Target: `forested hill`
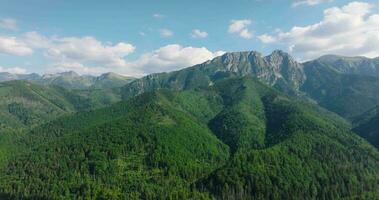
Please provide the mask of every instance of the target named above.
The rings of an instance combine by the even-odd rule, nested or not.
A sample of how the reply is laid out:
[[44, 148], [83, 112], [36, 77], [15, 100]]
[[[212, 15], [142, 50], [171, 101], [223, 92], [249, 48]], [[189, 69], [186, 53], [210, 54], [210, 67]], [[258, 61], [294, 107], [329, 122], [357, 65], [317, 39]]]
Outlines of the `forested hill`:
[[13, 157], [0, 171], [0, 190], [4, 197], [28, 199], [258, 199], [309, 199], [378, 198], [379, 184], [379, 151], [350, 131], [343, 119], [315, 105], [289, 97], [263, 84], [255, 78], [247, 76], [243, 78], [232, 78], [216, 81], [211, 86], [181, 91], [161, 90], [145, 93], [105, 108], [77, 113], [34, 128], [27, 136], [18, 140], [16, 144], [23, 150]]
[[93, 109], [114, 103], [120, 100], [119, 91], [110, 89], [108, 90], [83, 90], [81, 91], [69, 90], [56, 86], [43, 86], [25, 81], [11, 81], [0, 83], [0, 132], [4, 132], [32, 127], [54, 119], [60, 116], [78, 111]]
[[374, 145], [375, 147], [379, 149], [379, 106], [378, 106], [361, 115], [356, 117], [354, 123], [355, 121], [355, 128], [352, 130], [354, 131]]

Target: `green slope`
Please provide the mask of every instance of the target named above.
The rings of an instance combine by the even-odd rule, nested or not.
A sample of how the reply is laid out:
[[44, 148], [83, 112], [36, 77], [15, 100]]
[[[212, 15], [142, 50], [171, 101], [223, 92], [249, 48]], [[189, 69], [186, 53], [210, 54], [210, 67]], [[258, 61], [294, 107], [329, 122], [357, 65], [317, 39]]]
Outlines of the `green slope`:
[[325, 65], [331, 66], [336, 70], [341, 73], [348, 74], [364, 75], [369, 76], [374, 76], [379, 77], [379, 57], [377, 58], [369, 59], [371, 58], [362, 57], [356, 56], [358, 57], [350, 57], [334, 55], [325, 55], [315, 60]]
[[74, 91], [55, 86], [43, 86], [25, 81], [11, 81], [0, 83], [0, 166], [18, 147], [14, 145], [14, 141], [19, 137], [23, 137], [26, 131], [32, 128], [57, 118], [64, 115], [68, 115], [78, 111], [88, 110], [102, 107], [120, 101], [119, 91], [117, 89], [95, 90], [86, 90]]
[[364, 138], [372, 144], [377, 148], [379, 149], [379, 107], [376, 107], [354, 118], [353, 124], [355, 125], [353, 131], [357, 133], [362, 137]]
[[304, 70], [307, 75], [307, 79], [300, 89], [306, 93], [323, 107], [340, 115], [352, 121], [354, 117], [365, 112], [379, 104], [379, 77], [340, 73], [334, 69], [334, 66], [327, 65], [316, 61], [305, 64]]
[[[166, 98], [169, 94], [153, 93], [143, 95], [130, 101], [117, 104], [109, 108], [76, 114], [70, 117], [65, 117], [36, 129], [32, 131], [28, 137], [20, 140], [21, 146], [32, 147], [29, 151], [11, 161], [1, 175], [1, 184], [3, 193], [14, 194], [21, 198], [82, 198], [126, 199], [187, 198], [191, 197], [198, 199], [204, 195], [190, 189], [190, 183], [213, 170], [224, 162], [228, 156], [228, 148], [213, 135], [206, 126], [198, 122], [195, 118], [172, 106]], [[27, 176], [22, 175], [25, 169], [29, 171]], [[27, 168], [13, 166], [29, 166]], [[22, 181], [18, 178], [27, 178]]]
[[246, 77], [216, 81], [213, 86], [183, 91], [160, 90], [152, 93], [146, 93], [106, 108], [83, 112], [61, 118], [36, 128], [25, 137], [20, 138], [16, 143], [22, 150], [0, 169], [0, 191], [6, 196], [22, 198], [73, 199], [77, 198], [104, 199], [205, 199], [209, 198], [226, 199], [331, 199], [354, 197], [372, 199], [379, 190], [379, 152], [364, 140], [349, 131], [348, 125], [339, 117], [312, 104], [296, 100], [280, 93], [261, 83], [257, 79]]
[[[340, 122], [340, 119], [334, 117], [326, 112], [320, 112], [314, 109], [308, 103], [298, 102], [273, 92], [262, 92], [258, 89], [253, 89], [252, 84], [227, 82], [230, 88], [237, 88], [233, 91], [241, 93], [245, 90], [246, 95], [243, 99], [232, 93], [232, 97], [237, 97], [239, 103], [244, 100], [253, 104], [248, 94], [259, 93], [261, 105], [257, 106], [245, 106], [240, 109], [234, 109], [234, 114], [225, 115], [226, 120], [221, 117], [221, 122], [216, 123], [215, 133], [230, 134], [235, 137], [247, 132], [254, 140], [244, 137], [236, 137], [247, 144], [259, 144], [248, 148], [244, 145], [230, 147], [236, 151], [227, 164], [214, 172], [209, 176], [197, 182], [197, 186], [203, 191], [209, 192], [219, 199], [336, 199], [357, 196], [361, 198], [370, 198], [377, 193], [379, 185], [379, 156], [378, 151], [353, 133], [349, 131], [347, 126]], [[247, 112], [256, 112], [256, 118], [248, 117]], [[238, 144], [238, 142], [231, 142], [228, 137], [225, 143]], [[258, 120], [262, 120], [261, 126], [254, 125]], [[260, 116], [263, 108], [264, 117]]]
[[119, 101], [120, 99], [117, 90], [95, 90], [79, 91], [67, 90], [63, 88], [54, 86], [43, 86], [25, 81], [12, 81], [0, 83], [0, 131], [4, 132], [8, 130], [15, 130], [25, 128], [29, 128], [34, 126], [56, 118], [61, 115], [78, 111], [93, 109]]

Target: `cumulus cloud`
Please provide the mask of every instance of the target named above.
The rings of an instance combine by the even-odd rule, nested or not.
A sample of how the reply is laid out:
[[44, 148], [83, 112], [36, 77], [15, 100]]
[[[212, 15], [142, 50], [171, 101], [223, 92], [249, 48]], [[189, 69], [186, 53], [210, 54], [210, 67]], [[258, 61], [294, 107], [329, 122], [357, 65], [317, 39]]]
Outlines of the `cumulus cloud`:
[[97, 40], [93, 37], [86, 36], [88, 37], [80, 37], [82, 38], [73, 37], [59, 38], [54, 40], [53, 44], [47, 49], [47, 55], [52, 58], [56, 60], [60, 60], [72, 62], [84, 62], [95, 63], [99, 65], [103, 65], [109, 67], [118, 67], [123, 66], [126, 64], [123, 58], [130, 53], [134, 52], [135, 48], [133, 45], [126, 43], [121, 42], [114, 45], [110, 44], [105, 44]]
[[201, 63], [214, 58], [214, 57], [219, 56], [226, 53], [222, 51], [210, 52], [207, 48], [203, 47], [198, 48], [189, 46], [187, 48], [177, 44], [170, 44], [157, 49], [152, 52], [144, 54], [138, 59], [130, 64], [145, 74], [167, 71], [177, 70], [186, 67]]
[[258, 36], [258, 39], [262, 41], [264, 43], [271, 43], [276, 41], [276, 38], [272, 36], [267, 34], [265, 34]]
[[282, 31], [273, 35], [265, 34], [258, 37], [263, 43], [285, 44], [291, 52], [303, 59], [311, 59], [324, 54], [338, 54], [350, 56], [362, 55], [363, 56], [373, 57], [379, 55], [379, 14], [372, 14], [372, 5], [364, 2], [352, 2], [342, 7], [334, 7], [324, 10], [324, 16], [322, 21], [308, 26], [296, 26], [287, 32]]
[[21, 40], [20, 40], [15, 37], [1, 36], [0, 34], [0, 54], [6, 54], [10, 55], [23, 56], [30, 55], [34, 52], [33, 51], [26, 43]]
[[15, 19], [9, 18], [2, 18], [4, 19], [0, 19], [0, 28], [11, 30], [17, 30], [17, 21]]
[[[198, 48], [196, 47], [186, 47], [176, 44], [171, 44], [159, 48], [153, 51], [144, 54], [134, 60], [128, 60], [124, 58], [120, 58], [120, 65], [107, 66], [97, 62], [93, 62], [87, 65], [85, 61], [89, 56], [80, 54], [79, 58], [76, 51], [70, 52], [65, 52], [65, 54], [73, 57], [70, 59], [64, 59], [49, 66], [47, 72], [49, 73], [53, 73], [69, 71], [74, 71], [83, 74], [92, 74], [96, 75], [110, 71], [113, 71], [121, 74], [138, 77], [152, 73], [176, 70], [186, 67], [201, 63], [223, 54], [223, 51], [210, 52], [207, 48], [203, 47]], [[84, 60], [81, 58], [87, 58]]]
[[16, 67], [7, 68], [0, 66], [0, 72], [6, 72], [14, 74], [26, 74], [27, 72], [27, 70], [22, 68]]
[[305, 5], [312, 6], [326, 2], [331, 2], [334, 0], [295, 0], [292, 4], [293, 7], [296, 7], [301, 5]]
[[156, 13], [152, 15], [154, 17], [152, 18], [160, 19], [164, 18], [164, 15], [157, 13]]
[[170, 30], [168, 29], [163, 28], [165, 29], [160, 29], [159, 32], [162, 38], [163, 37], [169, 37], [173, 36], [174, 33]]
[[[17, 37], [6, 37], [0, 36], [0, 53], [4, 53], [14, 55], [29, 55], [33, 53], [33, 49], [37, 49], [45, 55], [48, 60], [45, 73], [53, 73], [69, 71], [74, 71], [81, 74], [92, 74], [96, 75], [110, 71], [113, 71], [121, 74], [133, 76], [142, 76], [151, 73], [176, 70], [204, 62], [225, 53], [221, 51], [213, 52], [204, 47], [195, 47], [189, 46], [185, 47], [178, 44], [170, 44], [144, 54], [133, 60], [128, 59], [127, 56], [134, 52], [135, 48], [132, 44], [121, 42], [113, 44], [109, 42], [102, 42], [91, 36], [81, 37], [47, 37], [36, 32], [28, 32]], [[8, 71], [14, 73], [25, 73], [26, 70], [19, 68], [7, 68], [1, 67], [0, 71]], [[200, 31], [200, 35], [204, 36], [204, 32]]]
[[252, 23], [251, 20], [245, 19], [241, 19], [243, 20], [231, 20], [230, 24], [228, 28], [228, 32], [232, 34], [236, 34], [245, 39], [249, 39], [253, 37], [253, 33], [248, 29], [248, 26]]
[[194, 38], [206, 38], [208, 35], [208, 33], [204, 31], [202, 31], [198, 29], [193, 29], [195, 30], [192, 30], [191, 36]]

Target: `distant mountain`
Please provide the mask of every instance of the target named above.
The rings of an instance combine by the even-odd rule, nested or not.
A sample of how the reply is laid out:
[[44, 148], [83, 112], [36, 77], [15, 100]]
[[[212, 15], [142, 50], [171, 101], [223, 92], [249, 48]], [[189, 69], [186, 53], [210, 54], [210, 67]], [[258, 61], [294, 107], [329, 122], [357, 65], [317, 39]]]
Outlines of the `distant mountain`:
[[348, 74], [354, 74], [361, 75], [374, 76], [379, 77], [379, 57], [377, 58], [372, 59], [364, 57], [351, 57], [332, 55], [325, 55], [315, 60], [322, 64], [330, 66], [334, 69], [341, 73]]
[[72, 71], [68, 72], [66, 72], [54, 74], [47, 74], [42, 76], [40, 80], [35, 81], [40, 84], [47, 85], [57, 85], [65, 88], [72, 89], [84, 89], [88, 88], [92, 86], [96, 78], [96, 77], [88, 75], [81, 76], [78, 74]]
[[284, 95], [255, 78], [248, 75], [242, 78], [233, 78], [212, 81], [210, 86], [180, 91], [168, 90], [163, 89], [145, 93], [105, 108], [82, 112], [60, 118], [33, 129], [15, 143], [17, 150], [9, 161], [2, 165], [0, 172], [0, 191], [4, 196], [19, 199], [345, 199], [353, 197], [357, 199], [375, 199], [375, 194], [379, 189], [379, 152], [365, 141], [350, 131], [343, 119], [313, 104]]
[[135, 78], [126, 76], [124, 76], [111, 72], [109, 72], [96, 77], [93, 83], [90, 87], [91, 89], [95, 89], [114, 88], [123, 86], [126, 84], [135, 80]]
[[70, 72], [65, 72], [53, 74], [46, 74], [42, 76], [35, 74], [13, 74], [5, 72], [0, 74], [0, 82], [3, 82], [13, 80], [25, 80], [32, 81], [39, 84], [46, 85], [55, 85], [69, 89], [106, 89], [120, 87], [134, 80], [136, 78], [124, 76], [114, 73], [106, 73], [99, 76], [84, 75], [80, 75], [73, 71], [68, 71]]
[[10, 81], [13, 80], [37, 80], [41, 78], [40, 75], [34, 73], [30, 74], [14, 74], [6, 72], [0, 72], [0, 82]]
[[365, 112], [379, 104], [379, 77], [355, 74], [343, 73], [339, 72], [334, 65], [328, 65], [321, 63], [316, 60], [304, 63], [304, 67], [307, 78], [306, 82], [301, 86], [300, 90], [307, 94], [311, 98], [316, 101], [319, 105], [344, 117], [351, 120], [356, 116]]
[[108, 90], [78, 91], [72, 91], [53, 85], [49, 86], [45, 86], [26, 81], [9, 81], [7, 82], [0, 83], [0, 132], [23, 129], [32, 127], [54, 119], [65, 114], [71, 113], [82, 110], [88, 110], [104, 106], [121, 100], [116, 91]]

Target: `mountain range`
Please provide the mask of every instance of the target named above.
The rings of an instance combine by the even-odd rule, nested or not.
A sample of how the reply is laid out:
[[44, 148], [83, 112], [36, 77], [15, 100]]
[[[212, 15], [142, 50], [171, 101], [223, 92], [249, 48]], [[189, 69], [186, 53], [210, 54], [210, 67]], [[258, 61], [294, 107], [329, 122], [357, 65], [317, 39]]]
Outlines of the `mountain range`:
[[64, 72], [53, 74], [46, 74], [41, 76], [38, 74], [33, 73], [31, 74], [13, 74], [5, 72], [0, 72], [0, 82], [3, 82], [13, 80], [25, 80], [29, 81], [43, 85], [55, 85], [69, 89], [96, 89], [109, 88], [120, 87], [134, 80], [136, 78], [124, 76], [111, 72], [103, 74], [99, 76], [84, 75], [80, 75], [73, 71]]
[[9, 199], [375, 199], [379, 198], [379, 153], [378, 149], [379, 59], [370, 59], [362, 57], [346, 57], [330, 55], [302, 63], [298, 62], [288, 53], [278, 50], [266, 56], [256, 51], [227, 53], [210, 61], [177, 71], [153, 74], [137, 79], [122, 78], [114, 74], [106, 74], [98, 77], [80, 76], [73, 72], [51, 75], [38, 76], [34, 79], [7, 81], [0, 84], [0, 132], [0, 198]]

